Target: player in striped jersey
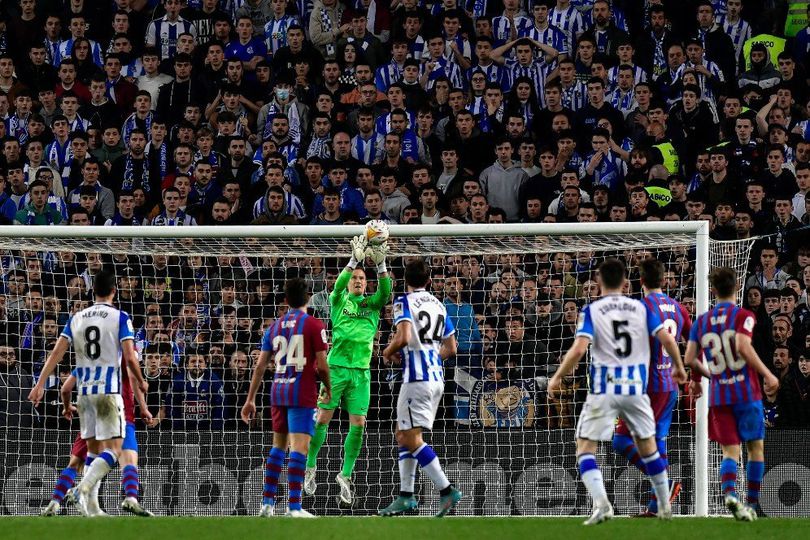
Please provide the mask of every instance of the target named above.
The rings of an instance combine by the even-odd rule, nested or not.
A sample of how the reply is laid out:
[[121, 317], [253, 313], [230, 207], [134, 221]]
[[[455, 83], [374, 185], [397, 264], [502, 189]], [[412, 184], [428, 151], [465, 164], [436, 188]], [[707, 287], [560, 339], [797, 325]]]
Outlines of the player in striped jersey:
[[735, 51], [735, 57], [737, 64], [737, 72], [740, 73], [744, 64], [741, 64], [744, 43], [752, 37], [752, 31], [749, 23], [741, 18], [742, 4], [742, 0], [726, 0], [727, 13], [721, 15], [715, 7], [716, 20], [733, 42]]
[[[662, 460], [667, 461], [667, 453], [666, 440], [672, 420], [672, 415], [678, 399], [678, 385], [674, 378], [683, 380], [686, 376], [682, 365], [673, 365], [673, 361], [657, 338], [651, 338], [651, 351], [648, 387], [647, 392], [649, 396], [656, 424], [655, 437], [658, 450]], [[691, 328], [691, 320], [686, 310], [676, 301], [664, 293], [661, 288], [664, 275], [664, 266], [659, 260], [647, 259], [640, 263], [640, 276], [645, 296], [643, 300], [648, 309], [657, 313], [662, 321], [664, 329], [676, 340], [687, 337]], [[613, 447], [616, 452], [624, 456], [630, 463], [646, 473], [637, 449], [626, 423], [620, 419], [613, 438]], [[653, 491], [649, 505], [643, 515], [654, 516], [657, 512], [657, 500]], [[680, 491], [680, 483], [671, 482], [669, 499], [671, 503]], [[673, 369], [677, 373], [677, 377], [673, 377]]]
[[177, 51], [177, 39], [180, 34], [189, 33], [196, 38], [197, 30], [193, 23], [180, 16], [180, 12], [183, 6], [182, 0], [163, 0], [164, 7], [166, 12], [164, 16], [150, 22], [147, 28], [145, 38], [145, 45], [151, 47], [157, 47], [160, 52], [161, 60], [172, 59]]
[[[494, 61], [505, 65], [509, 86], [513, 86], [518, 77], [529, 77], [537, 91], [538, 103], [541, 108], [545, 107], [545, 96], [542, 90], [545, 86], [546, 81], [553, 69], [555, 61], [559, 54], [557, 50], [529, 38], [522, 38], [509, 42], [493, 50], [491, 54]], [[534, 48], [540, 49], [546, 56], [539, 58], [535, 58]], [[506, 57], [506, 55], [513, 47], [515, 51], [515, 59]]]
[[608, 259], [599, 266], [598, 276], [602, 297], [583, 308], [580, 315], [575, 340], [548, 385], [548, 393], [551, 398], [559, 394], [562, 378], [571, 374], [591, 344], [590, 389], [577, 426], [577, 459], [582, 480], [594, 502], [593, 515], [583, 523], [590, 525], [601, 523], [614, 516], [594, 454], [600, 441], [612, 440], [616, 416], [622, 418], [629, 426], [639, 448], [646, 471], [650, 478], [659, 502], [658, 518], [671, 519], [672, 511], [668, 495], [669, 490], [667, 468], [656, 447], [655, 436], [655, 423], [647, 389], [650, 358], [650, 337], [657, 338], [676, 365], [680, 365], [681, 359], [676, 342], [666, 329], [658, 313], [641, 302], [622, 295], [626, 279], [625, 265], [617, 259]]
[[[140, 488], [138, 472], [138, 446], [135, 434], [135, 399], [138, 400], [143, 420], [148, 424], [152, 419], [144, 395], [137, 386], [133, 389], [129, 379], [126, 364], [122, 364], [122, 396], [127, 426], [119, 462], [122, 469], [121, 484], [126, 497], [120, 506], [123, 510], [142, 517], [153, 517], [152, 513], [142, 507], [138, 499]], [[85, 467], [89, 467], [97, 456], [89, 453], [86, 441], [78, 434], [74, 441], [68, 466], [62, 470], [53, 491], [51, 500], [41, 514], [46, 517], [58, 515], [63, 501], [68, 504], [76, 504], [76, 490], [73, 486], [76, 477]], [[78, 378], [78, 371], [74, 369], [71, 376], [67, 378], [60, 389], [63, 406], [63, 416], [70, 421], [76, 412], [76, 407], [71, 404], [71, 395]], [[107, 516], [98, 506], [98, 491], [101, 483], [97, 483], [90, 496], [88, 507], [92, 516]]]
[[575, 44], [580, 35], [584, 32], [585, 26], [580, 12], [572, 5], [570, 0], [557, 0], [556, 5], [550, 12], [550, 20], [551, 24], [560, 29], [564, 34], [566, 38], [567, 51], [575, 52]]
[[45, 383], [72, 344], [74, 349], [78, 384], [78, 404], [82, 439], [87, 441], [88, 451], [98, 456], [90, 465], [79, 485], [78, 506], [83, 515], [89, 516], [92, 508], [88, 500], [96, 485], [118, 461], [126, 431], [126, 423], [122, 395], [122, 363], [126, 364], [130, 372], [143, 392], [147, 392], [148, 386], [141, 372], [134, 346], [134, 330], [129, 315], [111, 306], [116, 293], [114, 274], [103, 269], [94, 278], [95, 304], [71, 317], [42, 369], [39, 380], [29, 394], [29, 399], [37, 407], [43, 397]]
[[514, 40], [523, 35], [532, 25], [532, 21], [521, 9], [519, 0], [503, 0], [504, 10], [502, 15], [493, 17], [492, 21], [493, 37], [496, 46], [500, 46], [509, 41]]
[[[716, 268], [708, 278], [717, 301], [714, 307], [697, 318], [691, 330], [685, 360], [692, 371], [691, 393], [696, 397], [702, 396], [701, 376], [709, 378], [709, 437], [721, 445], [723, 458], [719, 473], [726, 506], [738, 521], [751, 521], [756, 520], [760, 489], [764, 471], [764, 446], [765, 428], [760, 375], [764, 380], [765, 390], [770, 394], [778, 389], [779, 381], [762, 362], [751, 342], [756, 319], [753, 313], [736, 305], [737, 275], [731, 268]], [[748, 481], [747, 500], [748, 506], [743, 505], [736, 493], [737, 466], [740, 459], [740, 442], [745, 442], [747, 449], [746, 477]], [[700, 361], [701, 352], [706, 360], [705, 364]]]
[[444, 391], [444, 376], [442, 361], [456, 354], [457, 346], [454, 327], [442, 302], [425, 289], [429, 284], [429, 271], [425, 261], [418, 259], [407, 264], [404, 276], [408, 292], [394, 301], [394, 325], [397, 330], [382, 354], [388, 364], [402, 364], [402, 382], [397, 403], [396, 440], [399, 448], [400, 493], [393, 503], [378, 513], [384, 516], [391, 516], [414, 510], [418, 504], [413, 495], [417, 463], [440, 491], [440, 508], [435, 517], [442, 517], [455, 507], [462, 497], [462, 493], [448, 480], [432, 447], [423, 442], [422, 431], [431, 429]]
[[288, 468], [289, 498], [289, 516], [307, 518], [316, 517], [302, 508], [301, 499], [308, 448], [314, 432], [316, 406], [319, 401], [316, 374], [322, 382], [320, 402], [325, 403], [331, 401], [331, 384], [326, 355], [327, 339], [325, 326], [320, 320], [307, 314], [307, 305], [310, 298], [306, 281], [301, 278], [291, 278], [285, 283], [284, 292], [289, 311], [268, 328], [262, 340], [261, 353], [254, 371], [246, 401], [241, 412], [241, 419], [249, 425], [254, 421], [256, 410], [255, 400], [268, 365], [273, 366], [275, 372], [270, 392], [272, 405], [273, 445], [266, 460], [263, 499], [259, 516], [268, 517], [274, 516], [278, 481], [289, 446], [290, 450]]

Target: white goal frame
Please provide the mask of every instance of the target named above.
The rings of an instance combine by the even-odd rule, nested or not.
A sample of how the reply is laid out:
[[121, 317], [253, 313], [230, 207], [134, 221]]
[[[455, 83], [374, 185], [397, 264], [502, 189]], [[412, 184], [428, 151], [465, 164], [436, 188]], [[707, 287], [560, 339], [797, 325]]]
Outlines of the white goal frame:
[[[580, 223], [490, 224], [390, 225], [391, 238], [453, 237], [556, 236], [658, 234], [693, 235], [696, 250], [695, 265], [695, 289], [696, 313], [701, 314], [709, 309], [710, 230], [709, 223], [701, 221], [668, 221], [625, 223]], [[0, 237], [50, 240], [59, 239], [198, 239], [213, 238], [238, 240], [243, 239], [346, 238], [363, 233], [364, 225], [317, 226], [307, 225], [285, 226], [207, 226], [185, 227], [138, 227], [66, 226], [28, 227], [0, 225]], [[694, 505], [695, 516], [709, 516], [708, 439], [708, 381], [703, 379], [703, 395], [696, 403], [695, 465], [694, 469], [695, 495]]]

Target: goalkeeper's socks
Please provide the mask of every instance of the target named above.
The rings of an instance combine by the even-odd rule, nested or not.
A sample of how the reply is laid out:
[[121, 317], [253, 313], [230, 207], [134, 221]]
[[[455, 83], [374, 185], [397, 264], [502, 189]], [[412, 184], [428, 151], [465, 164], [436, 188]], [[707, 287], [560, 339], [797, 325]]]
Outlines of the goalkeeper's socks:
[[92, 487], [102, 479], [114, 467], [117, 462], [118, 458], [117, 454], [113, 451], [108, 449], [101, 453], [92, 463], [86, 472], [82, 481], [81, 484]]
[[750, 505], [754, 505], [759, 503], [761, 485], [764, 474], [765, 466], [764, 461], [753, 461], [749, 460], [747, 464], [746, 473], [748, 483], [747, 498], [747, 503]]
[[[399, 460], [398, 462], [401, 485], [400, 494], [403, 496], [412, 496], [414, 490], [417, 461], [407, 448], [403, 447], [399, 447]], [[410, 495], [403, 495], [403, 493], [407, 493]]]
[[660, 456], [659, 452], [656, 451], [652, 454], [642, 458], [653, 486], [657, 500], [664, 501], [668, 501], [669, 491], [669, 483], [666, 462]]
[[311, 440], [310, 445], [308, 450], [306, 466], [308, 468], [312, 468], [316, 466], [317, 458], [319, 452], [326, 438], [328, 428], [328, 424], [316, 423], [315, 432]]
[[277, 490], [280, 474], [282, 470], [286, 454], [284, 450], [276, 447], [272, 447], [267, 458], [265, 468], [263, 494], [263, 504], [275, 505]]
[[638, 468], [642, 473], [647, 474], [646, 469], [633, 439], [632, 436], [617, 434], [613, 438], [613, 447], [615, 452], [625, 457], [630, 464]]
[[126, 497], [129, 498], [129, 497], [137, 499], [139, 498], [139, 486], [140, 488], [138, 469], [136, 465], [126, 465], [122, 471], [121, 483]]
[[350, 478], [361, 450], [363, 442], [364, 426], [354, 425], [350, 425], [348, 433], [344, 442], [344, 458], [342, 470], [342, 475], [347, 478]]
[[737, 475], [738, 465], [736, 459], [725, 458], [721, 461], [720, 468], [721, 486], [723, 495], [737, 497], [736, 490]]
[[71, 467], [67, 467], [61, 472], [53, 491], [52, 500], [61, 504], [66, 494], [74, 485], [77, 474], [77, 470]]
[[304, 478], [306, 463], [306, 456], [298, 452], [291, 452], [289, 457], [288, 468], [289, 498], [289, 510], [302, 510], [302, 486]]
[[434, 451], [428, 444], [424, 443], [412, 453], [419, 465], [432, 481], [435, 487], [440, 490], [444, 490], [450, 486], [450, 483], [441, 467], [439, 460]]
[[587, 490], [595, 504], [600, 508], [604, 508], [610, 505], [610, 503], [605, 488], [602, 474], [599, 469], [594, 455], [590, 453], [584, 453], [577, 457], [581, 479], [585, 485]]

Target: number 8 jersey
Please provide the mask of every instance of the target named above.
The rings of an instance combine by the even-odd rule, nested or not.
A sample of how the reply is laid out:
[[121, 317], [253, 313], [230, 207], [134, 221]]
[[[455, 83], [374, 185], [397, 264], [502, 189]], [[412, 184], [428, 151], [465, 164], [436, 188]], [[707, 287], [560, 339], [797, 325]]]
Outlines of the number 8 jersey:
[[657, 313], [649, 309], [640, 301], [620, 295], [609, 295], [601, 298], [584, 307], [580, 314], [575, 337], [588, 337], [591, 341], [590, 390], [592, 394], [641, 395], [646, 392], [649, 377], [650, 347], [650, 336], [654, 336], [664, 326]]
[[122, 341], [134, 340], [134, 329], [129, 315], [109, 304], [97, 303], [72, 316], [67, 322], [61, 335], [70, 341], [73, 347], [76, 361], [77, 389], [79, 395], [120, 394], [122, 389], [121, 376]]
[[692, 327], [689, 340], [696, 343], [699, 349], [704, 353], [707, 367], [711, 375], [709, 402], [710, 406], [729, 405], [746, 402], [757, 401], [762, 399], [759, 377], [754, 369], [736, 352], [736, 334], [740, 333], [752, 337], [756, 319], [753, 313], [730, 302], [721, 302], [707, 312], [699, 316]]
[[444, 304], [424, 289], [418, 289], [412, 292], [402, 295], [395, 299], [393, 306], [394, 314], [394, 326], [405, 321], [412, 323], [412, 331], [407, 345], [401, 349], [400, 354], [402, 359], [403, 383], [427, 381], [444, 381], [440, 352], [442, 341], [455, 333], [452, 321], [448, 318]]

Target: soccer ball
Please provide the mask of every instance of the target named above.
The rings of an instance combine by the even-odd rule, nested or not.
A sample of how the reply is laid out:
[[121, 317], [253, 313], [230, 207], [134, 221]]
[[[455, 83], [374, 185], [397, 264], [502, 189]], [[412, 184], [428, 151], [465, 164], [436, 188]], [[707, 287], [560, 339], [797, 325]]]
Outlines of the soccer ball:
[[387, 224], [381, 220], [373, 220], [366, 223], [365, 234], [370, 245], [379, 245], [385, 243], [389, 237], [389, 229]]

